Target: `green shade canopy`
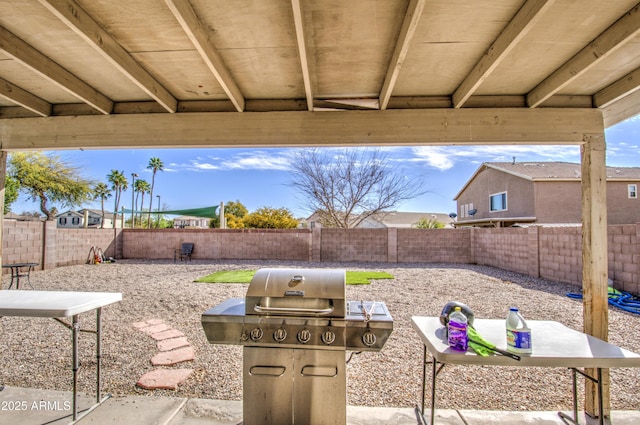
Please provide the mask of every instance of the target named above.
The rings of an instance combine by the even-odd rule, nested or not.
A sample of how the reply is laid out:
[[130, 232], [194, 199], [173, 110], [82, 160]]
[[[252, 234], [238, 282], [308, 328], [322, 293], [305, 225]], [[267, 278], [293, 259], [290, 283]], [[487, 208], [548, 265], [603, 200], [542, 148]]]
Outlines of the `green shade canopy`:
[[[152, 211], [151, 214], [176, 215], [181, 215], [199, 217], [212, 218], [217, 217], [217, 210], [218, 206], [210, 206], [212, 207], [207, 207], [191, 209], [175, 210]], [[135, 213], [141, 213], [148, 214], [150, 211], [133, 211], [129, 209], [125, 209], [121, 210], [126, 214]]]

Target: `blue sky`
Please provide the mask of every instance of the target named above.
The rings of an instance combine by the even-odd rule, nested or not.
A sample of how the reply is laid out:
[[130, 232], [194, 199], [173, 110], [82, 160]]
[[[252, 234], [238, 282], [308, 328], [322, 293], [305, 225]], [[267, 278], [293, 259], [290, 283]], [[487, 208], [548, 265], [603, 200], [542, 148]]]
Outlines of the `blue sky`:
[[[131, 183], [131, 172], [151, 183], [152, 172], [146, 168], [151, 157], [161, 158], [165, 169], [157, 173], [153, 209], [157, 208], [159, 194], [163, 210], [183, 209], [210, 206], [225, 202], [239, 200], [251, 211], [263, 206], [286, 207], [297, 217], [307, 217], [310, 212], [304, 208], [304, 200], [287, 184], [290, 180], [288, 162], [292, 149], [224, 149], [151, 149], [56, 151], [62, 158], [80, 168], [83, 177], [107, 183], [106, 177], [112, 169], [123, 171]], [[512, 161], [513, 156], [518, 161], [557, 161], [580, 162], [579, 146], [519, 146], [497, 145], [493, 146], [437, 146], [384, 148], [392, 163], [408, 176], [418, 176], [423, 179], [425, 194], [398, 206], [398, 211], [450, 213], [457, 210], [453, 198], [480, 165], [490, 161]], [[607, 166], [640, 166], [640, 115], [606, 130], [607, 150]], [[14, 213], [38, 211], [38, 204], [29, 201], [22, 193], [12, 207]], [[131, 207], [131, 190], [124, 192], [121, 204], [127, 208]], [[105, 205], [106, 209], [113, 210], [112, 197]], [[97, 202], [87, 207], [99, 208], [101, 203]], [[148, 205], [148, 196], [144, 203]]]

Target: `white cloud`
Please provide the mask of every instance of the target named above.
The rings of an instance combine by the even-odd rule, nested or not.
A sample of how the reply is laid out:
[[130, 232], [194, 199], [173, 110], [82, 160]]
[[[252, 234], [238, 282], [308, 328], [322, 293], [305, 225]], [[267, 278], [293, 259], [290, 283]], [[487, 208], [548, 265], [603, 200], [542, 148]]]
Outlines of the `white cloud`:
[[226, 169], [242, 169], [265, 170], [289, 170], [289, 158], [282, 152], [278, 151], [275, 155], [262, 151], [253, 151], [251, 152], [239, 154], [225, 160], [221, 164], [221, 168]]
[[174, 163], [170, 164], [172, 170], [176, 171], [180, 170], [185, 171], [200, 172], [234, 170], [288, 170], [289, 158], [285, 151], [277, 150], [272, 153], [267, 151], [257, 150], [239, 151], [236, 150], [228, 155], [219, 155], [206, 157], [198, 156], [186, 163]]
[[579, 147], [575, 146], [505, 145], [488, 145], [486, 146], [424, 146], [412, 148], [411, 152], [412, 156], [406, 160], [417, 162], [424, 162], [429, 166], [442, 171], [450, 169], [458, 162], [480, 163], [485, 162], [503, 162], [512, 161], [514, 156], [519, 162], [532, 161], [556, 161], [579, 162]]

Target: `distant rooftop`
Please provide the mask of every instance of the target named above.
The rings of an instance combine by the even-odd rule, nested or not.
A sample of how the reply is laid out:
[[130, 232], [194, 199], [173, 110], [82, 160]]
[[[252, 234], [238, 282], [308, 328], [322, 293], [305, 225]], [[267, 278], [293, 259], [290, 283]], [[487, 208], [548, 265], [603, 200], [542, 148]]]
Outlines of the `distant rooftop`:
[[[483, 166], [500, 170], [524, 178], [532, 180], [545, 179], [571, 179], [580, 180], [581, 176], [581, 166], [579, 163], [559, 162], [519, 162], [485, 162]], [[607, 167], [607, 178], [611, 179], [636, 180], [640, 180], [640, 167]]]

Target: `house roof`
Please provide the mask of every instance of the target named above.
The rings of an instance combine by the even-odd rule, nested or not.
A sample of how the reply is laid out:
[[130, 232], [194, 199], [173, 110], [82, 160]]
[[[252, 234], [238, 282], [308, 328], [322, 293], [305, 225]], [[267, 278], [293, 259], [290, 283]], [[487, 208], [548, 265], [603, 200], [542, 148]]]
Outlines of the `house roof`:
[[[472, 143], [479, 140], [509, 143], [512, 133], [520, 138], [512, 143], [561, 141], [564, 136], [578, 145], [584, 138], [559, 124], [564, 123], [589, 134], [596, 127], [607, 127], [640, 113], [639, 0], [531, 1], [496, 0], [475, 2], [410, 0], [243, 1], [203, 0], [178, 1], [82, 0], [0, 0], [0, 55], [2, 150], [42, 149], [225, 146], [425, 143]], [[504, 131], [504, 126], [528, 127], [531, 131]], [[274, 131], [264, 131], [267, 121]]]
[[443, 213], [415, 212], [401, 212], [395, 211], [393, 212], [376, 214], [371, 218], [383, 224], [387, 227], [411, 227], [423, 218], [429, 220], [435, 220], [446, 225], [454, 221], [447, 214]]
[[[482, 164], [487, 167], [496, 169], [524, 178], [531, 180], [545, 180], [549, 179], [556, 180], [560, 179], [567, 180], [581, 180], [581, 164], [577, 163], [559, 162], [489, 162]], [[607, 179], [636, 180], [640, 180], [640, 167], [606, 167]]]
[[[476, 177], [479, 173], [488, 168], [493, 169], [510, 174], [523, 179], [533, 181], [581, 181], [581, 164], [577, 163], [559, 162], [486, 162], [481, 165], [455, 196], [453, 200], [456, 200]], [[640, 181], [640, 167], [606, 167], [607, 177], [607, 181]]]
[[56, 217], [71, 216], [83, 217], [83, 213], [73, 210], [67, 210], [56, 215]]

